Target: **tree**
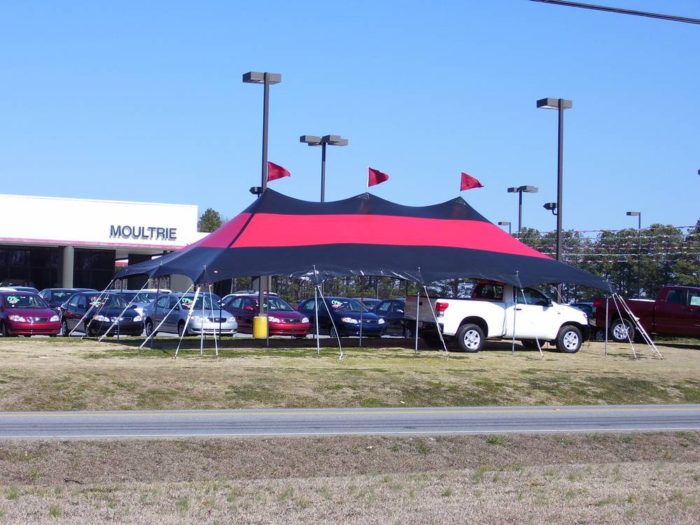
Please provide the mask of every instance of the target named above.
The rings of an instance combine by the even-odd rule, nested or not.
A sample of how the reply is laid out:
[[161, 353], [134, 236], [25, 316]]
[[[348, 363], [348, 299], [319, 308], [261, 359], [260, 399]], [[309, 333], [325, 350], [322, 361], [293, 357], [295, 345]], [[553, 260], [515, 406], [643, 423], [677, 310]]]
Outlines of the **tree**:
[[198, 223], [198, 232], [212, 232], [219, 228], [222, 224], [223, 220], [220, 214], [212, 208], [208, 208], [200, 217]]

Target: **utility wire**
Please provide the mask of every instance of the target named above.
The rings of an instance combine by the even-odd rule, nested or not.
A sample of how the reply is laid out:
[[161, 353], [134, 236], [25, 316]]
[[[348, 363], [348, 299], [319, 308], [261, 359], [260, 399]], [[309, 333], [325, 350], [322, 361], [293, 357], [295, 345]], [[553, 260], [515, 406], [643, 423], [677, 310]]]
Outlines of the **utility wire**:
[[536, 2], [545, 3], [569, 7], [573, 7], [594, 10], [645, 17], [692, 24], [700, 25], [700, 19], [642, 11], [590, 4], [578, 2], [559, 0], [529, 0]]

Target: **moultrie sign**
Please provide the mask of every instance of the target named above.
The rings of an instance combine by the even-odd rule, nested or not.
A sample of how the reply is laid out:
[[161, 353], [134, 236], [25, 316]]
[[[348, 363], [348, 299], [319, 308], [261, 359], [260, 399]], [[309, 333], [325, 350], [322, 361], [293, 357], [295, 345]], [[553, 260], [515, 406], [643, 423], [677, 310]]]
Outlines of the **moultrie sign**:
[[118, 225], [110, 225], [110, 238], [141, 240], [170, 241], [177, 241], [177, 228], [160, 227], [152, 226]]

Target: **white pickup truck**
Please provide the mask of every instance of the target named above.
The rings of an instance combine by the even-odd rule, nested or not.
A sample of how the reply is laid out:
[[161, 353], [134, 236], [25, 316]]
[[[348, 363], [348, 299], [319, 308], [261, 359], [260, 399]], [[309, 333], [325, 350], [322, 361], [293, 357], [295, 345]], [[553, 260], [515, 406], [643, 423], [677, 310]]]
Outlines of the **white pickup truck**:
[[[408, 297], [404, 313], [408, 325], [418, 319], [419, 327], [426, 337], [437, 337], [435, 318], [442, 335], [448, 339], [454, 338], [461, 349], [467, 352], [478, 352], [483, 346], [485, 339], [518, 339], [526, 348], [537, 348], [537, 343], [554, 342], [560, 351], [570, 353], [578, 352], [584, 339], [588, 337], [588, 323], [586, 314], [581, 310], [568, 306], [558, 304], [539, 291], [528, 288], [518, 288], [497, 282], [480, 282], [473, 289], [471, 299], [449, 299], [421, 297], [417, 309], [416, 296]], [[434, 316], [430, 309], [430, 304], [434, 309]]]

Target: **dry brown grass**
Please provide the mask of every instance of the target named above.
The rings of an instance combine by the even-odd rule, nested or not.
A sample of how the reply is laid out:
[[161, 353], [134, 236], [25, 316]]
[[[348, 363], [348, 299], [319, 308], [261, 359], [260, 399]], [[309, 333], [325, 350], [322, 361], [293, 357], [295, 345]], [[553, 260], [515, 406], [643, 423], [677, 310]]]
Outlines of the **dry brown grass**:
[[[586, 344], [578, 354], [571, 355], [548, 351], [541, 360], [538, 352], [519, 349], [513, 355], [508, 344], [495, 344], [478, 354], [451, 353], [446, 357], [439, 351], [414, 352], [405, 348], [346, 349], [346, 358], [338, 362], [336, 349], [323, 349], [319, 357], [314, 348], [245, 348], [242, 341], [228, 341], [219, 358], [214, 358], [211, 345], [200, 358], [197, 341], [192, 341], [179, 359], [173, 359], [174, 343], [160, 343], [162, 348], [138, 353], [136, 340], [98, 344], [94, 341], [4, 338], [0, 340], [0, 410], [151, 409], [208, 408], [405, 406], [504, 405], [548, 404], [683, 403], [700, 402], [700, 348], [688, 345], [679, 348], [661, 347], [665, 360], [654, 359], [648, 350], [643, 350], [639, 359], [633, 359], [628, 346], [610, 345], [608, 356], [604, 356], [602, 343]], [[275, 344], [288, 344], [278, 339]]]
[[0, 444], [0, 472], [4, 472], [0, 496], [0, 521], [6, 523], [226, 523], [478, 523], [696, 523], [700, 499], [700, 433], [668, 434], [452, 437], [436, 438], [351, 437], [259, 440], [202, 440], [103, 442], [12, 442]]

